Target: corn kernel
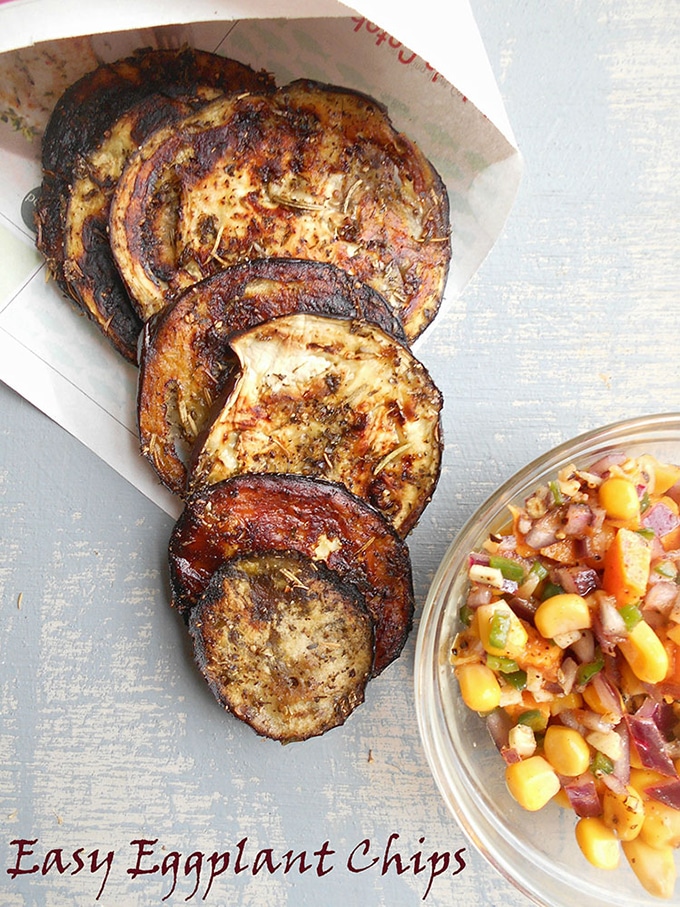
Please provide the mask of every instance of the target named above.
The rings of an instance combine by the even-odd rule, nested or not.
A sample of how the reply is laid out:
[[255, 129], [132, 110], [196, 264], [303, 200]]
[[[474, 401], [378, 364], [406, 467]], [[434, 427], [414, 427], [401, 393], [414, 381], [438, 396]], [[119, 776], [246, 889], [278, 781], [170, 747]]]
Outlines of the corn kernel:
[[640, 835], [642, 839], [652, 847], [665, 847], [669, 846], [675, 848], [680, 847], [680, 811], [656, 800], [648, 800], [645, 804], [645, 816]]
[[605, 825], [600, 817], [583, 817], [578, 820], [575, 830], [576, 840], [585, 857], [591, 864], [600, 869], [614, 869], [618, 867], [620, 860], [620, 847], [619, 842], [612, 830]]
[[646, 788], [655, 786], [664, 782], [667, 778], [663, 775], [653, 770], [632, 764], [634, 761], [633, 756], [636, 752], [635, 747], [631, 747], [631, 760], [630, 783], [639, 793], [644, 800], [648, 799], [644, 792]]
[[587, 602], [582, 596], [571, 593], [562, 593], [551, 597], [542, 602], [537, 609], [534, 616], [534, 622], [541, 635], [548, 640], [574, 630], [590, 629], [592, 622], [591, 612]]
[[652, 847], [639, 836], [629, 842], [622, 842], [623, 851], [633, 871], [644, 888], [653, 896], [667, 899], [672, 897], [676, 878], [676, 871], [673, 848], [669, 847]]
[[558, 725], [549, 725], [544, 737], [544, 753], [546, 758], [557, 773], [572, 777], [579, 775], [587, 770], [590, 762], [590, 748], [580, 733], [574, 729]]
[[669, 661], [668, 654], [660, 639], [649, 624], [642, 620], [629, 632], [627, 639], [618, 644], [620, 650], [636, 677], [643, 682], [653, 684], [661, 682], [669, 671]]
[[567, 711], [581, 708], [583, 703], [583, 698], [580, 693], [572, 692], [571, 693], [555, 697], [549, 702], [551, 716], [558, 716], [562, 711]]
[[607, 788], [603, 795], [603, 820], [606, 825], [613, 830], [620, 841], [630, 841], [637, 837], [641, 830], [645, 817], [645, 809], [643, 800], [639, 793], [629, 784], [624, 791], [618, 792]]
[[[584, 689], [582, 695], [587, 706], [593, 711], [610, 719], [612, 724], [616, 723], [616, 717], [609, 707], [603, 703], [599, 695], [595, 686], [588, 684]], [[617, 690], [616, 695], [620, 703], [621, 697]]]
[[601, 483], [598, 493], [600, 504], [611, 519], [625, 521], [631, 521], [637, 519], [640, 513], [640, 504], [636, 486], [627, 478], [620, 476], [612, 476]]
[[[521, 654], [528, 641], [528, 633], [517, 616], [505, 602], [499, 601], [477, 607], [477, 613], [479, 636], [483, 646], [487, 653], [501, 657], [516, 658]], [[502, 636], [494, 632], [502, 621], [505, 628]]]
[[656, 495], [664, 495], [676, 482], [680, 481], [680, 469], [677, 465], [667, 464], [656, 461], [653, 468], [654, 478], [653, 490]]
[[540, 809], [548, 803], [557, 793], [560, 789], [560, 781], [555, 771], [546, 759], [539, 755], [535, 755], [521, 761], [510, 764], [506, 767], [506, 784], [511, 795], [523, 808], [529, 811], [535, 811]]
[[482, 713], [491, 711], [500, 704], [501, 688], [493, 671], [484, 664], [480, 663], [459, 665], [455, 672], [458, 679], [461, 695], [464, 702], [470, 709]]

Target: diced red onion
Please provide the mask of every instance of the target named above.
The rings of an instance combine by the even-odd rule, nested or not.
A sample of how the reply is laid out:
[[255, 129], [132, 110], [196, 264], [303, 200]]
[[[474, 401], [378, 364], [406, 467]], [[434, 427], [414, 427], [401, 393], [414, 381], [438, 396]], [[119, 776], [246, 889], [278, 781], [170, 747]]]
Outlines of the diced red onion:
[[574, 778], [562, 778], [562, 785], [571, 806], [578, 817], [591, 817], [601, 815], [602, 809], [594, 776], [588, 771]]
[[563, 508], [549, 510], [544, 516], [537, 519], [525, 536], [525, 542], [531, 547], [537, 550], [550, 545], [557, 541], [557, 532], [562, 529], [562, 514]]
[[595, 660], [595, 638], [593, 634], [590, 630], [584, 630], [579, 640], [571, 644], [570, 649], [577, 660], [581, 663], [589, 663]]
[[622, 464], [626, 459], [626, 453], [615, 453], [606, 454], [593, 464], [589, 466], [587, 471], [593, 474], [601, 477], [607, 474], [612, 467], [612, 466]]
[[604, 652], [612, 654], [617, 643], [626, 639], [628, 635], [624, 621], [616, 606], [614, 598], [603, 593], [598, 595], [598, 606], [593, 613], [593, 630], [599, 644]]
[[562, 661], [560, 668], [558, 670], [558, 680], [560, 681], [564, 694], [569, 694], [571, 691], [575, 682], [578, 669], [576, 661], [571, 656], [566, 656]]
[[615, 729], [621, 740], [621, 755], [614, 763], [614, 767], [613, 774], [625, 785], [629, 783], [630, 779], [630, 739], [627, 727], [624, 721], [620, 721]]
[[632, 742], [643, 766], [666, 776], [672, 777], [676, 776], [676, 771], [673, 763], [666, 749], [664, 739], [655, 719], [656, 703], [651, 703], [652, 709], [647, 705], [652, 701], [648, 699], [638, 711], [633, 715], [626, 714], [625, 717]]
[[600, 777], [605, 786], [617, 794], [624, 795], [626, 791], [626, 785], [616, 774], [603, 772]]
[[599, 580], [597, 572], [593, 568], [578, 566], [563, 566], [558, 568], [554, 571], [555, 577], [565, 592], [579, 595], [584, 597], [599, 587]]
[[509, 765], [514, 764], [521, 761], [521, 757], [516, 749], [508, 746], [501, 749], [501, 754], [506, 764]]
[[608, 715], [611, 715], [617, 722], [623, 717], [623, 711], [620, 697], [602, 671], [592, 678], [591, 683]]
[[666, 504], [660, 501], [651, 506], [644, 514], [641, 519], [642, 525], [648, 529], [652, 529], [657, 536], [662, 537], [676, 528], [680, 523], [680, 517]]
[[504, 709], [496, 709], [486, 717], [486, 726], [497, 749], [502, 752], [504, 748], [508, 748], [509, 738], [509, 732], [512, 725], [512, 721], [507, 713]]
[[469, 607], [474, 610], [482, 605], [489, 604], [492, 599], [492, 591], [490, 587], [479, 584], [473, 584], [470, 589], [466, 602]]
[[654, 610], [666, 615], [672, 610], [678, 600], [680, 593], [677, 586], [674, 582], [667, 580], [661, 580], [650, 585], [644, 599], [644, 608]]
[[489, 566], [490, 560], [490, 555], [485, 552], [472, 552], [469, 556], [468, 560], [469, 566], [474, 566], [478, 565], [483, 566]]
[[612, 723], [607, 721], [605, 717], [587, 709], [576, 711], [577, 717], [583, 727], [589, 730], [605, 733], [609, 733], [612, 729]]
[[570, 537], [582, 538], [594, 519], [593, 509], [587, 504], [573, 502], [568, 505], [566, 512], [566, 518], [563, 528], [566, 535]]
[[533, 622], [533, 616], [538, 606], [538, 605], [529, 600], [516, 595], [514, 595], [506, 601], [510, 607], [519, 618], [527, 621], [528, 622]]
[[644, 788], [644, 793], [653, 799], [666, 805], [676, 810], [680, 810], [680, 779], [676, 778], [660, 784]]

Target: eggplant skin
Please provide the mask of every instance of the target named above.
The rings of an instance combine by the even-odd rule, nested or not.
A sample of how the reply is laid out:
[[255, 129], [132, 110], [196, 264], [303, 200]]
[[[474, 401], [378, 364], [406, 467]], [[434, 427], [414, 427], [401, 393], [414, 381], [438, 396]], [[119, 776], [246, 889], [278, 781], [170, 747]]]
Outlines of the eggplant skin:
[[379, 512], [338, 484], [307, 476], [246, 474], [218, 483], [189, 498], [171, 533], [168, 552], [172, 604], [187, 621], [211, 578], [224, 561], [236, 555], [269, 551], [296, 552], [324, 564], [344, 581], [355, 585], [363, 596], [375, 627], [375, 654], [372, 676], [379, 674], [400, 654], [411, 630], [414, 610], [414, 595], [409, 548]]
[[166, 487], [179, 496], [186, 495], [187, 467], [196, 440], [206, 427], [233, 377], [237, 363], [230, 346], [232, 335], [274, 318], [293, 313], [306, 313], [364, 320], [375, 324], [402, 342], [406, 340], [401, 324], [380, 294], [332, 264], [305, 260], [272, 258], [251, 260], [227, 268], [189, 288], [174, 302], [147, 322], [142, 337], [137, 406], [138, 427], [141, 451]]
[[443, 295], [451, 254], [448, 194], [440, 177], [416, 144], [394, 128], [383, 104], [358, 92], [301, 79], [265, 95], [253, 94], [216, 101], [172, 129], [156, 131], [129, 160], [113, 195], [109, 227], [115, 260], [141, 318], [145, 321], [192, 284], [229, 265], [254, 257], [289, 257], [332, 262], [381, 293], [397, 313], [410, 342], [420, 335], [437, 313]]
[[[136, 341], [142, 322], [131, 306], [108, 249], [108, 207], [113, 186], [130, 152], [155, 128], [187, 115], [218, 94], [233, 91], [266, 92], [275, 88], [271, 75], [219, 55], [193, 49], [157, 50], [147, 48], [121, 60], [99, 66], [69, 87], [56, 103], [43, 137], [41, 155], [43, 178], [36, 213], [37, 244], [61, 290], [93, 319], [122, 356], [136, 363]], [[130, 145], [111, 135], [117, 122], [145, 100], [149, 102], [145, 111], [134, 118]], [[74, 226], [67, 226], [75, 188], [78, 200], [86, 199], [89, 212], [75, 220], [83, 234], [75, 249], [68, 237]], [[98, 150], [109, 171], [104, 174], [91, 160]], [[104, 194], [96, 217], [92, 217], [97, 191]]]
[[374, 625], [358, 590], [324, 566], [295, 552], [269, 552], [237, 556], [225, 562], [212, 576], [190, 617], [189, 628], [197, 663], [216, 699], [238, 718], [252, 727], [259, 735], [287, 743], [303, 741], [343, 724], [352, 712], [364, 701], [365, 689], [372, 670], [374, 646]]
[[240, 473], [290, 473], [316, 475], [341, 484], [379, 510], [403, 538], [412, 530], [433, 495], [441, 467], [441, 395], [427, 371], [406, 346], [399, 343], [375, 325], [361, 321], [298, 313], [271, 319], [233, 337], [232, 344], [241, 368], [223, 407], [196, 446], [188, 481], [191, 492]]

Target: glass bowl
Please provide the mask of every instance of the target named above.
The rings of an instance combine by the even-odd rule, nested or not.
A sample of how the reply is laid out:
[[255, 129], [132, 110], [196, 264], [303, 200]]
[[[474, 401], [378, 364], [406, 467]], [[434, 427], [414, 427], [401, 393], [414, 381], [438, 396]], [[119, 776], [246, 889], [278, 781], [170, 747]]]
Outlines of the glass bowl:
[[420, 622], [415, 654], [415, 697], [419, 729], [429, 766], [443, 798], [471, 842], [504, 877], [536, 903], [553, 907], [582, 903], [594, 907], [628, 907], [632, 902], [643, 907], [665, 903], [644, 890], [623, 857], [617, 870], [598, 870], [585, 859], [575, 841], [574, 830], [576, 819], [574, 813], [552, 802], [538, 812], [526, 812], [511, 797], [505, 786], [503, 760], [493, 743], [482, 719], [463, 704], [449, 659], [451, 644], [458, 626], [458, 611], [467, 590], [467, 556], [492, 532], [508, 524], [508, 504], [521, 503], [538, 486], [554, 478], [559, 469], [572, 463], [580, 468], [617, 449], [634, 455], [649, 453], [666, 462], [680, 464], [680, 412], [622, 421], [582, 435], [537, 458], [504, 483], [465, 524], [450, 546], [432, 582]]

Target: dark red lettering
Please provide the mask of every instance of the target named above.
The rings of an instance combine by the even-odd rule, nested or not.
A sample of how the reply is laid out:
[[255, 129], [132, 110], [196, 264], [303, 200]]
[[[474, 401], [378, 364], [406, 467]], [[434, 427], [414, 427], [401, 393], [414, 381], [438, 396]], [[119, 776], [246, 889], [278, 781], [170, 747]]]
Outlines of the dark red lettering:
[[358, 854], [365, 856], [370, 852], [371, 844], [369, 839], [363, 839], [351, 852], [347, 861], [347, 867], [351, 872], [360, 873], [372, 867], [378, 862], [379, 858], [375, 856], [367, 865], [359, 866], [355, 866], [354, 861], [355, 855]]
[[230, 860], [230, 856], [229, 852], [218, 853], [214, 852], [206, 859], [210, 867], [210, 874], [207, 886], [202, 899], [206, 900], [212, 886], [214, 879], [219, 875], [223, 874], [228, 868]]
[[403, 865], [401, 854], [397, 853], [389, 855], [392, 844], [399, 838], [399, 834], [395, 833], [392, 833], [389, 838], [385, 849], [381, 874], [385, 875], [393, 863], [399, 876], [408, 870], [408, 866]]
[[155, 864], [150, 868], [141, 868], [142, 859], [147, 856], [152, 856], [154, 852], [153, 849], [147, 849], [147, 845], [155, 845], [159, 839], [137, 839], [130, 842], [131, 846], [137, 845], [137, 858], [135, 866], [126, 870], [134, 879], [139, 875], [158, 873], [159, 869], [159, 865]]
[[333, 855], [336, 852], [330, 848], [330, 841], [325, 841], [320, 850], [314, 852], [314, 856], [319, 858], [316, 869], [317, 876], [321, 877], [332, 871], [333, 866], [325, 867], [324, 861], [327, 856]]
[[13, 868], [8, 868], [7, 873], [13, 879], [20, 875], [27, 874], [31, 874], [39, 871], [39, 866], [36, 862], [31, 868], [23, 868], [21, 865], [22, 860], [25, 856], [29, 856], [33, 855], [33, 851], [27, 846], [32, 846], [36, 844], [39, 839], [16, 839], [10, 842], [11, 846], [17, 846], [16, 862]]

